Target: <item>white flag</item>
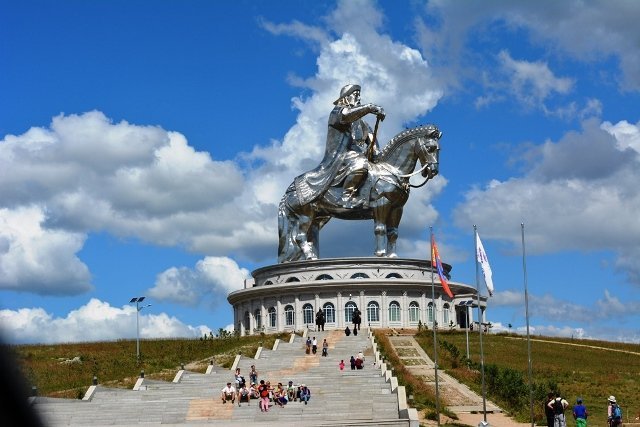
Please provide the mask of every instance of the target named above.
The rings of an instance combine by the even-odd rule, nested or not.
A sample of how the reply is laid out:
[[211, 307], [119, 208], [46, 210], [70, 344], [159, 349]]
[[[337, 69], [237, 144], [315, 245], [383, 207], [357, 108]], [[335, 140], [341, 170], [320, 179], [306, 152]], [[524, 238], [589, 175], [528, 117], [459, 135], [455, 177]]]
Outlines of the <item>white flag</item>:
[[476, 233], [477, 262], [479, 262], [481, 266], [483, 273], [486, 285], [490, 296], [493, 296], [494, 288], [492, 278], [492, 273], [490, 265], [485, 251], [481, 241], [477, 232]]

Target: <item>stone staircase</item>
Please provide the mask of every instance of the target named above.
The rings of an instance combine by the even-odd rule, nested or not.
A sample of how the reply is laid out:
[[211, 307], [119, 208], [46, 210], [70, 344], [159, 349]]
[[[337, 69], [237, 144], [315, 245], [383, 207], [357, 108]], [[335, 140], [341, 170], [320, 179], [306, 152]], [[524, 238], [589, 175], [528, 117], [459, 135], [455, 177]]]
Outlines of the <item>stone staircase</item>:
[[[320, 331], [308, 333], [318, 339], [318, 355], [305, 355], [305, 337], [293, 335], [289, 342], [277, 341], [273, 349], [259, 349], [257, 358], [238, 356], [231, 370], [211, 366], [207, 374], [179, 370], [173, 382], [139, 379], [134, 390], [116, 389], [93, 385], [83, 400], [58, 399], [41, 397], [32, 398], [34, 406], [48, 426], [161, 425], [228, 425], [258, 423], [262, 425], [351, 426], [373, 425], [390, 426], [417, 426], [417, 411], [407, 408], [404, 387], [397, 387], [397, 380], [377, 358], [376, 344], [364, 329], [359, 335], [346, 337], [341, 331]], [[282, 382], [285, 387], [290, 379], [295, 384], [305, 383], [311, 390], [311, 398], [308, 405], [298, 402], [290, 402], [283, 408], [272, 406], [268, 412], [261, 412], [257, 400], [239, 405], [221, 403], [220, 391], [228, 381], [232, 381], [236, 365], [248, 381], [251, 364], [256, 364], [259, 379], [270, 380], [272, 385]], [[363, 370], [350, 370], [349, 358], [356, 355], [362, 350], [367, 358]], [[328, 357], [321, 357], [321, 344], [325, 337], [329, 344]], [[345, 371], [339, 371], [339, 360], [345, 360]]]

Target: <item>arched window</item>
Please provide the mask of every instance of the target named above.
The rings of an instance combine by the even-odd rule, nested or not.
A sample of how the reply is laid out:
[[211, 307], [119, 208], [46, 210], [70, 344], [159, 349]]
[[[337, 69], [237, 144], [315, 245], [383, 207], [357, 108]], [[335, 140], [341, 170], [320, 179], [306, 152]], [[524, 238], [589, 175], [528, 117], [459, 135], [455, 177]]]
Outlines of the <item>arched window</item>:
[[304, 324], [313, 324], [314, 322], [314, 309], [312, 305], [307, 303], [308, 304], [303, 305], [302, 309], [303, 313], [303, 320]]
[[287, 305], [284, 310], [285, 314], [285, 326], [293, 326], [295, 322], [295, 314], [294, 309], [292, 305]]
[[276, 327], [277, 314], [276, 309], [275, 307], [272, 307], [268, 309], [268, 317], [269, 327], [274, 328]]
[[419, 305], [416, 301], [412, 301], [409, 306], [409, 321], [412, 322], [418, 322], [420, 319], [419, 309]]
[[331, 303], [326, 303], [323, 305], [323, 309], [326, 323], [335, 323], [335, 309], [333, 304]]
[[300, 282], [300, 280], [296, 277], [289, 277], [286, 281], [287, 283], [294, 282]]
[[379, 322], [380, 318], [379, 317], [379, 306], [377, 302], [373, 301], [372, 301], [367, 304], [367, 316], [368, 322]]
[[386, 278], [391, 279], [400, 279], [403, 277], [400, 274], [396, 273], [391, 273], [387, 275]]
[[261, 311], [260, 309], [256, 309], [254, 313], [255, 323], [256, 330], [257, 329], [261, 329], [262, 327]]
[[272, 281], [268, 280], [264, 282], [264, 286], [272, 285], [273, 284]]
[[351, 276], [351, 279], [362, 279], [369, 278], [369, 276], [367, 274], [359, 272], [360, 273], [356, 273]]
[[433, 305], [432, 303], [428, 303], [427, 310], [427, 321], [432, 324], [434, 323], [434, 316]]
[[444, 326], [449, 326], [450, 320], [450, 308], [449, 304], [444, 304], [443, 309], [443, 322]]
[[315, 279], [318, 280], [333, 280], [333, 277], [327, 274], [321, 274]]
[[345, 305], [345, 323], [351, 323], [352, 319], [353, 313], [357, 307], [357, 305], [352, 301], [348, 301]]
[[398, 302], [396, 301], [392, 301], [389, 305], [389, 321], [392, 322], [398, 322], [401, 320], [400, 311], [400, 306]]
[[250, 314], [247, 310], [244, 315], [244, 327], [246, 331], [249, 331], [250, 329]]

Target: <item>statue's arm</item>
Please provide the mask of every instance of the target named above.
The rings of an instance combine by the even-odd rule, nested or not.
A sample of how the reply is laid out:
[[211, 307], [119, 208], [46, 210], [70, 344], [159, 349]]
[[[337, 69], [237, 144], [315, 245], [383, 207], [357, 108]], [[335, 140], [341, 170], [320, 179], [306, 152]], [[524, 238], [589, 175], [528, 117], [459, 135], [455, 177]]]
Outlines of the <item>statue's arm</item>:
[[375, 114], [382, 119], [384, 119], [385, 115], [383, 108], [374, 104], [367, 104], [359, 106], [351, 107], [345, 107], [341, 110], [340, 119], [340, 123], [343, 124], [353, 123], [355, 121], [369, 114]]

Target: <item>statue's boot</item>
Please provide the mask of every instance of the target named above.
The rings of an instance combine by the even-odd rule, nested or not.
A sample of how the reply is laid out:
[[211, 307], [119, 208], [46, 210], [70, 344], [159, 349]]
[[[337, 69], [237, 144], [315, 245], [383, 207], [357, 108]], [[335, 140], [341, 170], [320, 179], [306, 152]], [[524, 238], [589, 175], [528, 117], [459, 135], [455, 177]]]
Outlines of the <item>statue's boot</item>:
[[349, 209], [353, 207], [357, 202], [357, 200], [354, 200], [360, 186], [363, 182], [367, 175], [367, 171], [365, 170], [363, 171], [357, 171], [351, 174], [345, 179], [344, 188], [344, 193], [342, 199], [345, 208]]

